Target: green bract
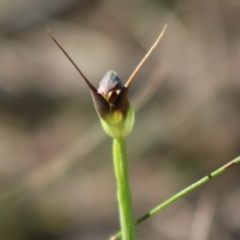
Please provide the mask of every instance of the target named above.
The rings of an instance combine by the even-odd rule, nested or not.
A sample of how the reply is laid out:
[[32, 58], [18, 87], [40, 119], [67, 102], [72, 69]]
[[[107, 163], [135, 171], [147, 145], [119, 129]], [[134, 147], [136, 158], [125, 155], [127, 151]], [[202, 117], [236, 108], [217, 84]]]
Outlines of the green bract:
[[104, 119], [100, 117], [100, 120], [103, 128], [105, 132], [109, 135], [114, 138], [121, 138], [127, 136], [131, 131], [133, 127], [134, 123], [134, 110], [131, 104], [129, 104], [129, 106], [127, 114], [124, 118], [123, 114], [119, 111], [115, 111], [111, 112], [108, 116], [107, 114]]

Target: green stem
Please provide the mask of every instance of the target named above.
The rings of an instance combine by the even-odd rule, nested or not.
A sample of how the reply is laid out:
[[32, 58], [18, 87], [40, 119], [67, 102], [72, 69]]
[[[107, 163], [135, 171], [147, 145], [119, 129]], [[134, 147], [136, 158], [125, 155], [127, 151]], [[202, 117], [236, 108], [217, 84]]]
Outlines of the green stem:
[[[239, 156], [213, 172], [200, 180], [181, 191], [176, 194], [155, 208], [151, 210], [151, 211], [144, 215], [135, 222], [135, 225], [137, 225], [159, 212], [180, 198], [197, 188], [201, 186], [213, 178], [216, 177], [228, 169], [236, 164], [240, 163], [240, 156]], [[111, 240], [115, 240], [121, 236], [123, 232], [119, 232], [112, 237], [111, 236]]]
[[119, 211], [122, 236], [122, 240], [135, 240], [134, 223], [132, 211], [131, 198], [130, 188], [128, 178], [128, 171], [127, 160], [126, 149], [125, 138], [120, 138], [122, 139], [113, 139], [113, 153], [115, 173], [117, 182], [118, 193], [118, 197]]

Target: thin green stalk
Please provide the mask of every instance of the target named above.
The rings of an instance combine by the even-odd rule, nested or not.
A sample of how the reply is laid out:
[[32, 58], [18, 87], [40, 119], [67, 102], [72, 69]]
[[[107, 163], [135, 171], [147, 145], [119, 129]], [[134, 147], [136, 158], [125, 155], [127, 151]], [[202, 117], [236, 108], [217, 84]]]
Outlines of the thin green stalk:
[[118, 199], [120, 219], [122, 238], [124, 240], [135, 240], [134, 223], [132, 210], [131, 197], [129, 182], [128, 177], [128, 171], [127, 160], [126, 147], [125, 138], [120, 138], [122, 139], [113, 139], [113, 153], [115, 173], [117, 182], [118, 194]]
[[[176, 194], [146, 214], [144, 215], [135, 222], [135, 225], [137, 225], [159, 212], [180, 198], [189, 193], [195, 189], [201, 186], [205, 183], [212, 179], [212, 178], [216, 177], [228, 169], [236, 164], [240, 163], [240, 156], [239, 156], [213, 172], [200, 180], [181, 191]], [[111, 240], [114, 240], [118, 238], [122, 235], [122, 232], [119, 232], [112, 237], [111, 236]]]

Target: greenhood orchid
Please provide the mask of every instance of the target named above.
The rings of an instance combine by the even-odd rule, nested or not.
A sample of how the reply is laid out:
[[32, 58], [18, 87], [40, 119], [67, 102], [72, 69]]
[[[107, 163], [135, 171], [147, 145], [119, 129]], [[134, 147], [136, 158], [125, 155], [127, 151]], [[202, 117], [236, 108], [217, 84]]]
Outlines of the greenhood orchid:
[[88, 87], [92, 96], [95, 108], [99, 117], [103, 128], [107, 134], [116, 139], [124, 137], [128, 135], [131, 131], [133, 127], [134, 121], [134, 112], [133, 108], [130, 103], [128, 97], [128, 91], [131, 84], [136, 74], [146, 60], [150, 55], [162, 37], [166, 28], [166, 25], [158, 38], [152, 47], [143, 59], [130, 77], [126, 84], [124, 86], [117, 74], [113, 71], [108, 71], [100, 82], [98, 90], [95, 88], [85, 76], [66, 52], [52, 35], [49, 29], [47, 29], [49, 34], [52, 39], [62, 51], [74, 66], [80, 74], [84, 80]]

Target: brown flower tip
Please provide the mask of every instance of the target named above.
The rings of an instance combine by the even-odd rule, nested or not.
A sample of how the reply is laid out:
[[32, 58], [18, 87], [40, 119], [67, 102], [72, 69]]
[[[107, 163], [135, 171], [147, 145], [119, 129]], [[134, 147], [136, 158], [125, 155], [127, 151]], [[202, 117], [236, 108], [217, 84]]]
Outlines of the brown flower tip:
[[[97, 89], [97, 94], [101, 95], [106, 100], [109, 105], [109, 110], [108, 114], [111, 114], [111, 112], [118, 111], [122, 113], [124, 118], [128, 109], [128, 101], [127, 90], [122, 83], [116, 72], [109, 70], [105, 75], [101, 81], [100, 80], [98, 91]], [[100, 110], [101, 111], [99, 108], [98, 111]]]
[[98, 90], [96, 91], [100, 94], [112, 105], [117, 96], [124, 87], [121, 81], [116, 72], [115, 72], [111, 70], [109, 71], [108, 71], [101, 81], [100, 81]]

